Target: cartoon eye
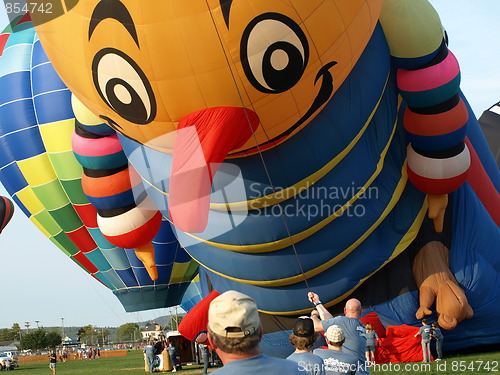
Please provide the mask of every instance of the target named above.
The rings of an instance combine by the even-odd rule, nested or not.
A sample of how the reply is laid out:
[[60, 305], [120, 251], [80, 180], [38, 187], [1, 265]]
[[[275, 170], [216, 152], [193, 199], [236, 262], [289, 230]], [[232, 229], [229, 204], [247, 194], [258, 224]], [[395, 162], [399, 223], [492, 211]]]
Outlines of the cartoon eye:
[[111, 48], [107, 48], [98, 52], [94, 58], [92, 65], [92, 71], [94, 84], [100, 96], [110, 108], [127, 121], [137, 124], [146, 124], [152, 121], [156, 115], [156, 103], [153, 91], [147, 77], [134, 60], [121, 51]]
[[299, 81], [307, 65], [309, 54], [309, 48], [306, 36], [297, 23], [284, 15], [276, 13], [265, 13], [253, 19], [246, 28], [243, 34], [240, 47], [240, 56], [244, 71], [251, 84], [259, 91], [269, 93], [280, 93], [290, 89]]

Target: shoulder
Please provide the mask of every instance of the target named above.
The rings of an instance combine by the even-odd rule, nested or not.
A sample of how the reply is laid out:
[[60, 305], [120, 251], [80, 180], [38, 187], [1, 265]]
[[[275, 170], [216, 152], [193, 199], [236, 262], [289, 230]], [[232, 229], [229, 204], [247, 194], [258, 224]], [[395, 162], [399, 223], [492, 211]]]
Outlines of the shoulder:
[[286, 359], [277, 358], [264, 355], [263, 356], [262, 360], [264, 360], [268, 362], [277, 369], [279, 368], [284, 369], [288, 369], [293, 374], [298, 371], [297, 363], [290, 360]]
[[335, 351], [335, 353], [333, 353], [332, 357], [336, 358], [341, 361], [347, 363], [358, 363], [358, 357], [350, 353], [339, 351]]
[[354, 363], [357, 363], [359, 358], [354, 355], [349, 353], [342, 353], [346, 355], [346, 357], [345, 358], [350, 361]]
[[321, 322], [322, 325], [325, 332], [331, 325], [338, 324], [339, 320], [338, 317], [334, 317], [334, 318], [323, 320]]
[[323, 363], [323, 359], [319, 356], [313, 353], [307, 353], [309, 354], [308, 359], [311, 363], [316, 363], [321, 364]]
[[314, 350], [312, 354], [317, 356], [321, 358], [325, 358], [324, 357], [329, 355], [330, 350], [326, 349], [318, 348]]

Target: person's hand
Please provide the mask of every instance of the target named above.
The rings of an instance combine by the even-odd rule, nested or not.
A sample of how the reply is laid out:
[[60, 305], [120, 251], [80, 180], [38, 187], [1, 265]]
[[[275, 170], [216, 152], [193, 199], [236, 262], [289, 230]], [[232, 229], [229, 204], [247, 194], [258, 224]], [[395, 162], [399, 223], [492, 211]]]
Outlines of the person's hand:
[[308, 294], [308, 298], [311, 303], [319, 302], [320, 301], [319, 297], [316, 293], [312, 292], [309, 292]]

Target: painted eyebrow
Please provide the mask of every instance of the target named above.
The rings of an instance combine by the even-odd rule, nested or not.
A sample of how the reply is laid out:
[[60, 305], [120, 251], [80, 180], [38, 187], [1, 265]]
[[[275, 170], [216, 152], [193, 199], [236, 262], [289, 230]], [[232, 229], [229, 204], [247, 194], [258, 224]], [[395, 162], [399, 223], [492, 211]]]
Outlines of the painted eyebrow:
[[227, 27], [229, 30], [229, 22], [230, 10], [233, 0], [219, 0], [221, 8], [224, 18]]
[[139, 42], [134, 22], [126, 6], [120, 0], [101, 0], [97, 5], [92, 14], [89, 29], [89, 40], [90, 40], [97, 26], [104, 20], [109, 18], [114, 19], [124, 26], [134, 40], [137, 46], [139, 47]]

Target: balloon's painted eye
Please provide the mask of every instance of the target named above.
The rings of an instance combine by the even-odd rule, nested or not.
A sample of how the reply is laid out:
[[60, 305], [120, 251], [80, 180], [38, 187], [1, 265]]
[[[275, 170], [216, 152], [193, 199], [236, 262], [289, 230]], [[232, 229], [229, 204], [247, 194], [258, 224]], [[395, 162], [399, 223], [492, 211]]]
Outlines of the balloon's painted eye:
[[240, 49], [240, 56], [244, 71], [251, 84], [259, 91], [269, 93], [281, 93], [293, 87], [301, 78], [307, 65], [309, 54], [309, 48], [306, 36], [297, 23], [284, 15], [276, 13], [265, 13], [253, 19], [246, 28], [242, 37]]
[[137, 124], [146, 124], [152, 121], [156, 115], [156, 103], [153, 91], [147, 77], [134, 60], [121, 51], [111, 48], [107, 48], [98, 52], [94, 58], [92, 65], [92, 71], [94, 84], [100, 96], [110, 108], [127, 121]]

